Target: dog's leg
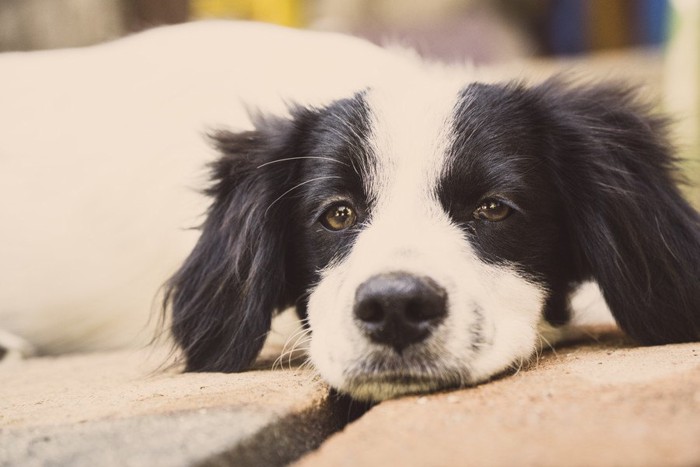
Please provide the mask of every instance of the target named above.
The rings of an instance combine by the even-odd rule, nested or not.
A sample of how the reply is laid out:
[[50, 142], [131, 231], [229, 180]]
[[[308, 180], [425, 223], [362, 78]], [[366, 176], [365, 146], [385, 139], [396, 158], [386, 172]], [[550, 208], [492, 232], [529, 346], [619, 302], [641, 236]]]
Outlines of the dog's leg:
[[540, 348], [554, 347], [555, 345], [579, 340], [591, 337], [591, 329], [605, 330], [614, 328], [616, 324], [596, 282], [585, 282], [574, 291], [570, 299], [571, 318], [570, 322], [562, 326], [554, 326], [543, 320], [540, 324], [538, 330], [541, 342]]
[[0, 363], [7, 361], [31, 357], [36, 354], [36, 348], [24, 339], [16, 335], [0, 329]]

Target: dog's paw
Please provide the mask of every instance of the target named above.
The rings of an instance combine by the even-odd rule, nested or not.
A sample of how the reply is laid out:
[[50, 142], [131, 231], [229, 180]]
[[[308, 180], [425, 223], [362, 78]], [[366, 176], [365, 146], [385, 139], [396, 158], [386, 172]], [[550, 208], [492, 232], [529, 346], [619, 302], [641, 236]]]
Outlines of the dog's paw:
[[0, 363], [15, 360], [27, 358], [36, 354], [36, 348], [24, 339], [16, 335], [0, 329]]

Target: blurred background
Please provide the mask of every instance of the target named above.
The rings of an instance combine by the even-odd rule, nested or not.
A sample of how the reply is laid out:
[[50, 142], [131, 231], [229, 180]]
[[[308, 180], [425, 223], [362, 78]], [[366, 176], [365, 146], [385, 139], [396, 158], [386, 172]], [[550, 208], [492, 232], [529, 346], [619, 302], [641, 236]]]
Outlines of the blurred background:
[[0, 50], [25, 50], [86, 45], [150, 27], [205, 18], [232, 18], [265, 21], [294, 27], [341, 31], [365, 37], [375, 41], [392, 39], [417, 47], [422, 53], [445, 58], [470, 57], [479, 62], [488, 62], [527, 55], [581, 54], [600, 50], [639, 46], [661, 46], [670, 35], [673, 3], [699, 3], [695, 0], [676, 2], [669, 0], [42, 0], [0, 0]]
[[520, 59], [533, 59], [542, 63], [557, 63], [568, 60], [600, 68], [615, 64], [640, 82], [653, 82], [663, 105], [676, 119], [676, 137], [692, 178], [700, 182], [700, 91], [700, 0], [0, 0], [0, 51], [34, 50], [89, 45], [156, 26], [210, 18], [255, 20], [302, 28], [350, 33], [380, 43], [398, 43], [413, 47], [426, 57], [489, 64]]

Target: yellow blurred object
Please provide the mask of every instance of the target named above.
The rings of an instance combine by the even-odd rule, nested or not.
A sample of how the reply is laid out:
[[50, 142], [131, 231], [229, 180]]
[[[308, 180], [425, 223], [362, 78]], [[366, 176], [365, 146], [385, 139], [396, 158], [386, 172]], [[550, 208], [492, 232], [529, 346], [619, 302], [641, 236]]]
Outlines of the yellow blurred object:
[[193, 17], [198, 19], [207, 18], [229, 18], [246, 19], [271, 23], [294, 27], [303, 27], [303, 0], [191, 0], [191, 12]]
[[250, 16], [250, 6], [252, 0], [199, 0], [191, 0], [190, 10], [193, 17], [198, 19], [209, 18], [246, 18]]

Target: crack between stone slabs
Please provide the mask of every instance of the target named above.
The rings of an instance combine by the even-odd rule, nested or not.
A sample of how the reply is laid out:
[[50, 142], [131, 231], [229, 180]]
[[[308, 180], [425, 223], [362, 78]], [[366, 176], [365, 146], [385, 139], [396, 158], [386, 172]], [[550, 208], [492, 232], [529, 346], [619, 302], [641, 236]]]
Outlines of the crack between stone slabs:
[[238, 467], [285, 466], [299, 459], [303, 456], [317, 449], [332, 435], [358, 419], [370, 409], [372, 404], [355, 401], [330, 389], [328, 395], [312, 407], [284, 416], [268, 425], [250, 437], [240, 442], [230, 450], [212, 456], [196, 464], [197, 467], [219, 467], [234, 466]]

